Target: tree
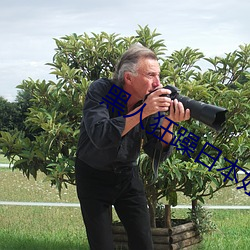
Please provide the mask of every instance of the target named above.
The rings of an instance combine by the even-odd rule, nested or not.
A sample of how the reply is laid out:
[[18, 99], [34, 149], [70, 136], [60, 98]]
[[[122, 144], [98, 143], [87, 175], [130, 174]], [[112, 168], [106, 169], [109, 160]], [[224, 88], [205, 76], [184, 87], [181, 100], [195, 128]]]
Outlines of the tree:
[[31, 104], [30, 103], [31, 96], [28, 89], [26, 91], [18, 91], [18, 93], [15, 102], [9, 102], [5, 99], [2, 97], [0, 97], [0, 114], [1, 112], [0, 129], [2, 131], [10, 131], [14, 130], [23, 131], [25, 130], [25, 127], [24, 122], [26, 118], [26, 114]]
[[20, 128], [19, 127], [20, 110], [18, 109], [18, 105], [15, 103], [8, 102], [7, 100], [2, 97], [0, 97], [0, 112], [1, 116], [0, 123], [0, 129], [3, 131], [8, 131], [16, 129]]
[[25, 89], [25, 90], [20, 89], [17, 94], [15, 101], [15, 102], [19, 115], [17, 118], [17, 123], [16, 125], [18, 130], [21, 131], [26, 131], [25, 125], [24, 123], [27, 116], [28, 110], [31, 106], [32, 105], [30, 100], [32, 99], [32, 96], [29, 89]]
[[[228, 118], [225, 128], [218, 134], [197, 121], [193, 120], [181, 123], [182, 126], [200, 137], [199, 144], [191, 158], [176, 152], [165, 162], [160, 167], [158, 181], [152, 182], [151, 162], [143, 153], [141, 157], [141, 167], [152, 217], [152, 227], [154, 219], [156, 203], [162, 197], [167, 197], [170, 205], [177, 205], [177, 192], [182, 192], [191, 198], [203, 200], [204, 195], [212, 197], [213, 193], [223, 187], [234, 184], [235, 180], [233, 175], [224, 183], [224, 176], [216, 170], [223, 167], [227, 163], [223, 157], [231, 161], [238, 159], [238, 165], [246, 169], [249, 156], [249, 118], [250, 114], [249, 91], [250, 78], [249, 69], [250, 45], [241, 45], [240, 49], [228, 54], [224, 57], [206, 58], [198, 49], [186, 48], [179, 51], [174, 51], [170, 56], [165, 55], [166, 47], [162, 39], [158, 40], [159, 33], [150, 30], [147, 26], [143, 27], [139, 26], [136, 36], [122, 37], [116, 34], [108, 34], [104, 32], [79, 35], [73, 34], [55, 40], [57, 48], [52, 63], [48, 63], [52, 68], [51, 73], [56, 76], [57, 81], [25, 80], [18, 88], [31, 95], [29, 111], [25, 120], [25, 130], [29, 132], [29, 136], [21, 131], [13, 133], [1, 132], [0, 146], [15, 168], [21, 169], [27, 177], [31, 175], [36, 178], [38, 170], [44, 172], [51, 184], [56, 186], [60, 193], [63, 185], [75, 184], [74, 171], [74, 162], [80, 122], [85, 95], [90, 82], [101, 77], [111, 77], [117, 60], [120, 56], [131, 44], [139, 42], [155, 51], [160, 58], [163, 83], [174, 85], [181, 89], [182, 94], [194, 99], [228, 108]], [[223, 151], [223, 156], [216, 163], [211, 171], [194, 160], [202, 149], [206, 141]], [[198, 65], [200, 60], [207, 60], [212, 66], [203, 72]], [[212, 164], [204, 155], [200, 159], [207, 164]], [[214, 148], [208, 148], [208, 153], [214, 155]], [[230, 169], [226, 169], [223, 173], [229, 173]]]
[[[250, 93], [249, 89], [250, 85], [250, 75], [248, 71], [250, 66], [250, 45], [244, 45], [238, 50], [228, 54], [224, 57], [206, 58], [197, 49], [186, 48], [182, 50], [173, 52], [164, 62], [162, 66], [162, 76], [166, 84], [171, 84], [176, 86], [181, 89], [182, 94], [194, 99], [224, 107], [228, 109], [227, 121], [222, 131], [219, 133], [208, 128], [203, 124], [197, 121], [189, 121], [182, 123], [183, 127], [201, 137], [197, 148], [190, 159], [187, 154], [181, 155], [182, 151], [175, 154], [161, 165], [157, 181], [152, 183], [152, 171], [150, 167], [152, 163], [150, 159], [144, 154], [141, 155], [141, 166], [145, 183], [149, 206], [151, 210], [151, 224], [155, 227], [155, 210], [157, 202], [162, 198], [166, 197], [170, 205], [177, 205], [178, 191], [194, 200], [198, 199], [203, 202], [206, 196], [212, 198], [214, 193], [222, 188], [234, 185], [241, 182], [247, 175], [246, 173], [241, 179], [236, 173], [242, 168], [249, 171], [250, 142], [249, 137], [250, 104], [249, 101]], [[223, 153], [211, 171], [202, 164], [195, 162], [206, 141], [222, 151]], [[197, 64], [200, 59], [205, 59], [211, 63], [213, 66], [203, 73]], [[212, 161], [203, 154], [203, 158], [198, 160], [210, 166]], [[215, 149], [211, 148], [205, 152], [211, 155], [215, 155]], [[238, 159], [237, 165], [241, 168], [235, 168], [235, 176], [232, 164]], [[222, 171], [218, 170], [229, 167]]]

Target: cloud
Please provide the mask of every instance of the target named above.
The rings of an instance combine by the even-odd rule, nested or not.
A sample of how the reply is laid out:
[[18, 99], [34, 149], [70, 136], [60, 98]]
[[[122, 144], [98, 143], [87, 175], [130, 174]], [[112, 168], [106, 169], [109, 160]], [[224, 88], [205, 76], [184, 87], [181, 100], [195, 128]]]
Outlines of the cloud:
[[0, 43], [0, 95], [5, 97], [16, 94], [15, 86], [28, 77], [43, 79], [50, 77], [48, 67], [44, 63], [51, 62], [54, 54], [55, 43], [53, 39], [74, 33], [79, 34], [104, 31], [108, 33], [118, 33], [124, 36], [135, 35], [139, 25], [143, 26], [148, 24], [151, 29], [155, 29], [162, 34], [161, 38], [165, 40], [169, 53], [187, 47], [198, 48], [208, 56], [221, 55], [227, 52], [237, 49], [240, 44], [249, 43], [250, 35], [248, 31], [250, 18], [248, 14], [250, 4], [249, 0], [202, 0], [177, 0], [173, 1], [167, 0], [156, 0], [152, 1], [130, 0], [118, 2], [114, 0], [103, 1], [99, 0], [86, 1], [78, 0], [49, 0], [38, 1], [22, 0], [9, 0], [0, 2], [0, 32], [1, 36]]

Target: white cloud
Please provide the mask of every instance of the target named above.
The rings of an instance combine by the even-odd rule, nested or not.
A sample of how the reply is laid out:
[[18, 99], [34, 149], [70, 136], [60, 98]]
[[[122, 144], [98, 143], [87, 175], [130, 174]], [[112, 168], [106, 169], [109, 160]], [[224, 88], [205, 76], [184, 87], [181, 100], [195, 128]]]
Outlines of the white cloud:
[[145, 1], [139, 0], [130, 0], [119, 2], [112, 0], [108, 1], [96, 0], [89, 1], [75, 0], [33, 1], [29, 0], [2, 0], [0, 5], [0, 95], [6, 98], [16, 93], [15, 86], [28, 77], [43, 79], [50, 77], [50, 68], [44, 64], [51, 61], [54, 54], [55, 43], [52, 38], [57, 38], [74, 33], [78, 34], [104, 31], [110, 33], [118, 33], [124, 36], [134, 35], [139, 23], [142, 27], [148, 24], [151, 29], [157, 29], [166, 43], [168, 49], [168, 53], [189, 46], [193, 48], [198, 48], [208, 56], [212, 56], [235, 50], [240, 44], [249, 43], [250, 35], [248, 31], [250, 18], [248, 12], [250, 8], [250, 2], [246, 0], [202, 0], [178, 0], [174, 1], [166, 0]]

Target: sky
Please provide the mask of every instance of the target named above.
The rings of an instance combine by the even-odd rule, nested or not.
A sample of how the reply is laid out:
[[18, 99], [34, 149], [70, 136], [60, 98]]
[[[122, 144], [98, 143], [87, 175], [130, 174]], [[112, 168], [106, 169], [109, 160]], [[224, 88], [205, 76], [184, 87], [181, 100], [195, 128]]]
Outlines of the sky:
[[98, 33], [104, 31], [110, 34], [115, 33], [125, 36], [135, 35], [139, 25], [143, 26], [148, 25], [151, 30], [155, 29], [162, 35], [158, 38], [164, 39], [167, 49], [166, 55], [170, 55], [173, 51], [183, 49], [188, 46], [194, 49], [199, 49], [207, 57], [222, 56], [239, 48], [239, 46], [250, 42], [250, 17], [249, 13], [250, 7], [250, 0], [152, 0], [127, 0], [123, 1], [111, 0], [93, 0], [89, 1], [79, 0], [1, 0], [0, 5], [0, 95], [9, 101], [14, 101], [18, 90], [16, 86], [22, 83], [22, 81], [31, 78], [35, 80], [56, 80], [54, 76], [50, 74], [50, 67], [44, 64], [51, 62], [56, 49], [54, 38], [58, 38], [75, 33], [79, 35], [85, 32], [91, 36], [91, 32]]

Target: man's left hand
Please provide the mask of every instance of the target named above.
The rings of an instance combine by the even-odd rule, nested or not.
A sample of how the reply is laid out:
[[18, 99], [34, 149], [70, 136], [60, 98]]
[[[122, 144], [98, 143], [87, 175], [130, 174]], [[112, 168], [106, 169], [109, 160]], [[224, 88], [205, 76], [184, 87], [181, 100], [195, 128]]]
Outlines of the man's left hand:
[[183, 104], [176, 99], [173, 101], [172, 101], [170, 106], [168, 118], [173, 121], [175, 122], [179, 122], [183, 121], [191, 119], [190, 118], [190, 110], [188, 109], [185, 110]]

